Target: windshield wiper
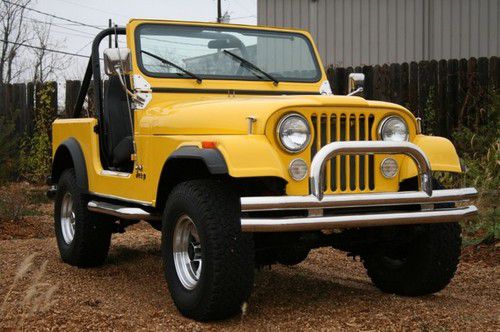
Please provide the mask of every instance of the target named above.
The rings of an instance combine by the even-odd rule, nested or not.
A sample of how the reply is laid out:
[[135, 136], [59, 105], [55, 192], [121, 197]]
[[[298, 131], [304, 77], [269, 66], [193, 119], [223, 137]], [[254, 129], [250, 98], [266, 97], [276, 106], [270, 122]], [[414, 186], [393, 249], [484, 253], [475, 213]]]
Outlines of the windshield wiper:
[[223, 50], [224, 53], [229, 55], [236, 59], [243, 65], [248, 68], [258, 71], [269, 79], [275, 84], [273, 85], [278, 85], [279, 81], [274, 77], [257, 66], [251, 62], [229, 51], [225, 50]]
[[147, 51], [141, 50], [141, 52], [154, 58], [160, 61], [162, 64], [169, 65], [181, 71], [191, 77], [195, 79], [199, 85], [202, 81], [202, 78], [195, 74], [179, 66], [174, 63], [159, 56], [154, 54]]

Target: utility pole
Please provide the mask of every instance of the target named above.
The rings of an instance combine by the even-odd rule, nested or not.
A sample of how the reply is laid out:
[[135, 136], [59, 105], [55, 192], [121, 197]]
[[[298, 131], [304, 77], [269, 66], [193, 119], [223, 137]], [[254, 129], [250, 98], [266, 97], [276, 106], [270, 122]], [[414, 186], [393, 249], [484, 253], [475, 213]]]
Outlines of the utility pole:
[[222, 15], [221, 0], [217, 0], [217, 22], [220, 23], [222, 22]]

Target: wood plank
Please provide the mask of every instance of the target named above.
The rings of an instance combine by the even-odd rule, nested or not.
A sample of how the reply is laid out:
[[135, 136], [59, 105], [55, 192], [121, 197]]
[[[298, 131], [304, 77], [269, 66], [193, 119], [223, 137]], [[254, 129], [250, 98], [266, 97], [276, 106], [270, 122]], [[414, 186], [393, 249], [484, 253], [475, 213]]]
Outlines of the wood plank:
[[29, 82], [28, 84], [27, 82], [27, 90], [26, 88], [27, 94], [27, 113], [26, 111], [27, 117], [27, 125], [28, 123], [26, 130], [27, 134], [29, 134], [33, 132], [34, 124], [34, 117], [35, 95], [35, 86], [33, 82]]
[[488, 58], [484, 57], [479, 57], [481, 58], [478, 58], [477, 66], [478, 72], [478, 83], [481, 88], [481, 94], [486, 94], [488, 90], [489, 81], [488, 77], [489, 67], [489, 63]]
[[364, 89], [364, 98], [370, 100], [374, 99], [374, 93], [373, 78], [374, 80], [373, 73], [373, 66], [363, 66], [362, 71], [365, 76]]
[[418, 64], [415, 62], [411, 62], [409, 66], [409, 101], [409, 105], [410, 109], [414, 114], [418, 114]]
[[81, 85], [81, 81], [77, 80], [67, 80], [66, 83], [65, 107], [65, 110], [63, 114], [64, 117], [68, 118], [72, 117], [78, 96]]
[[446, 120], [447, 126], [450, 136], [458, 124], [458, 93], [459, 86], [458, 71], [458, 60], [454, 59], [448, 60], [447, 67], [447, 90], [446, 94], [447, 98], [447, 116]]
[[338, 67], [334, 69], [333, 76], [333, 93], [337, 95], [345, 95], [346, 93], [346, 76], [345, 69], [341, 67]]
[[438, 113], [436, 117], [437, 121], [437, 134], [445, 137], [449, 137], [449, 128], [447, 120], [448, 116], [447, 101], [447, 60], [440, 60], [438, 63], [438, 89], [437, 93], [438, 101]]
[[402, 105], [401, 100], [401, 92], [400, 87], [401, 89], [400, 78], [400, 65], [394, 63], [390, 65], [389, 70], [389, 91], [390, 101], [398, 104]]
[[13, 84], [12, 89], [13, 96], [12, 97], [13, 104], [12, 105], [15, 118], [16, 130], [17, 134], [21, 135], [25, 134], [26, 130], [28, 118], [26, 111], [27, 111], [26, 106], [26, 85], [22, 83], [17, 84]]
[[464, 115], [465, 107], [467, 107], [468, 79], [467, 71], [468, 63], [466, 59], [460, 59], [458, 63], [458, 95], [457, 97], [458, 101], [457, 127], [460, 127], [464, 125]]
[[490, 84], [495, 91], [500, 92], [500, 57], [494, 56], [489, 59], [489, 76]]
[[427, 108], [427, 104], [430, 100], [431, 97], [429, 93], [429, 61], [420, 61], [418, 64], [418, 114], [423, 118], [427, 118], [427, 115], [423, 113], [430, 111]]
[[404, 63], [402, 64], [401, 65], [399, 82], [400, 80], [400, 102], [404, 107], [409, 108], [409, 65], [408, 63]]

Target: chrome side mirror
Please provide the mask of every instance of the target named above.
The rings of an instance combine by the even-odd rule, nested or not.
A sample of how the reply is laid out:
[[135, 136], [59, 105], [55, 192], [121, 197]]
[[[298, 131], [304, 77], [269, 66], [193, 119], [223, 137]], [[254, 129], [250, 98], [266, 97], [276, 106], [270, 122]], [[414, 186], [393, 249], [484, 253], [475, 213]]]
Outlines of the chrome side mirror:
[[131, 53], [130, 49], [126, 48], [109, 48], [104, 50], [104, 62], [105, 72], [108, 76], [121, 74], [125, 75], [129, 74], [132, 70]]
[[365, 89], [363, 89], [365, 77], [365, 75], [361, 73], [351, 73], [350, 75], [349, 73], [348, 92], [348, 96], [352, 96], [361, 93]]

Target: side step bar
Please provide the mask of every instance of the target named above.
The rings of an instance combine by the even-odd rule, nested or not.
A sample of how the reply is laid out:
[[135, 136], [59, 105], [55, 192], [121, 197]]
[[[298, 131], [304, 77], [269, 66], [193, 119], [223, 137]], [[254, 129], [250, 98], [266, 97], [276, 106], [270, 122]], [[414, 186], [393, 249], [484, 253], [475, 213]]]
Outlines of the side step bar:
[[115, 204], [104, 202], [94, 201], [90, 201], [87, 206], [89, 211], [113, 216], [121, 219], [128, 220], [141, 220], [148, 221], [161, 220], [161, 216], [152, 214], [138, 207], [133, 207], [123, 206]]
[[310, 231], [328, 229], [369, 227], [380, 226], [415, 224], [443, 223], [450, 222], [456, 222], [473, 215], [477, 213], [477, 209], [474, 205], [462, 208], [444, 209], [414, 212], [388, 213], [369, 214], [343, 215], [316, 217], [280, 218], [241, 218], [242, 232], [279, 232], [302, 231]]

